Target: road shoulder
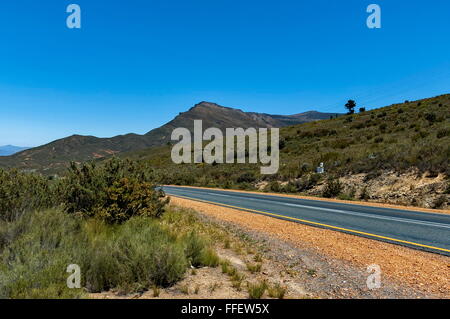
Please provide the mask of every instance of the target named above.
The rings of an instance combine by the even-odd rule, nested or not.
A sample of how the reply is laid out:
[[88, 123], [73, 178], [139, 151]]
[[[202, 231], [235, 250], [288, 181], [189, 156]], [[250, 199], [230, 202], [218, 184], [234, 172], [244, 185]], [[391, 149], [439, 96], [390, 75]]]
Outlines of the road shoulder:
[[358, 279], [362, 280], [368, 265], [376, 264], [380, 266], [384, 277], [390, 285], [406, 287], [412, 291], [420, 292], [418, 297], [431, 297], [450, 298], [450, 259], [447, 257], [386, 243], [328, 230], [313, 227], [229, 208], [173, 197], [172, 203], [184, 207], [191, 208], [207, 216], [215, 218], [225, 222], [231, 223], [246, 230], [263, 234], [290, 244], [303, 251], [313, 252], [308, 259], [313, 260], [324, 258], [329, 260], [331, 264], [348, 265], [361, 274]]

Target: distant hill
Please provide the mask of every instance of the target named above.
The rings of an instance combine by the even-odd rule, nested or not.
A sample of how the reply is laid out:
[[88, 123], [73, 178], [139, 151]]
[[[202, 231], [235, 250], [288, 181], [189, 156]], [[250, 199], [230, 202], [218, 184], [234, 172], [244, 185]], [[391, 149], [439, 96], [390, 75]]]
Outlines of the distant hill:
[[12, 145], [6, 145], [4, 146], [0, 146], [0, 156], [9, 156], [24, 150], [29, 149], [29, 147], [20, 147]]
[[200, 102], [186, 112], [181, 113], [168, 123], [143, 135], [133, 134], [122, 135], [109, 138], [99, 138], [92, 136], [75, 135], [57, 140], [45, 145], [23, 151], [14, 155], [0, 158], [0, 167], [14, 167], [51, 173], [63, 168], [71, 161], [80, 162], [104, 158], [121, 153], [143, 150], [167, 144], [170, 140], [173, 129], [183, 126], [193, 131], [193, 120], [203, 120], [203, 128], [216, 127], [222, 129], [233, 127], [240, 127], [245, 128], [254, 127], [258, 128], [265, 127], [282, 127], [330, 118], [337, 113], [322, 113], [313, 111], [292, 115], [274, 115], [251, 112], [245, 112], [241, 110], [222, 106], [208, 102]]

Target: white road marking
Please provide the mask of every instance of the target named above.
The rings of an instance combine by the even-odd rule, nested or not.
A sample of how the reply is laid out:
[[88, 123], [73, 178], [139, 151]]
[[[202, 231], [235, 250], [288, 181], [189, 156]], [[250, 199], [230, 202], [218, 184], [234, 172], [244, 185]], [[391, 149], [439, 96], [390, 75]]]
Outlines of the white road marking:
[[[423, 221], [408, 219], [397, 217], [384, 216], [364, 213], [360, 212], [345, 211], [343, 210], [327, 208], [296, 204], [285, 203], [272, 200], [260, 199], [240, 197], [247, 200], [254, 201], [261, 201], [273, 203], [277, 203], [281, 205], [308, 209], [324, 211], [354, 216], [359, 217], [364, 217], [376, 219], [394, 221], [406, 223], [416, 224], [441, 228], [450, 229], [450, 225], [440, 223]], [[227, 197], [239, 197], [239, 196], [228, 195], [208, 192], [204, 194], [216, 196]], [[190, 192], [194, 194], [196, 192]]]
[[316, 210], [327, 211], [342, 214], [372, 218], [386, 220], [391, 220], [400, 222], [417, 224], [445, 228], [450, 229], [450, 225], [439, 223], [423, 221], [408, 219], [396, 217], [384, 216], [369, 214], [358, 212], [354, 212], [334, 209], [324, 208], [295, 204], [283, 203], [279, 203], [286, 206], [304, 208]]
[[231, 197], [233, 196], [220, 194], [210, 193], [205, 193], [207, 194], [217, 196], [227, 197]]

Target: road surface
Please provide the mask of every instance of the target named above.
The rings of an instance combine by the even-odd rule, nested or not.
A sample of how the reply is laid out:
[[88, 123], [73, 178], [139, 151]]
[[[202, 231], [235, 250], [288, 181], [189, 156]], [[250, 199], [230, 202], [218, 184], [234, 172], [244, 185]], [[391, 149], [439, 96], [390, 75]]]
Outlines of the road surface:
[[167, 195], [203, 202], [253, 213], [296, 222], [317, 227], [325, 228], [383, 241], [389, 242], [445, 255], [450, 257], [450, 214], [431, 213], [360, 205], [317, 200], [311, 200], [269, 195], [209, 189], [203, 189], [169, 186], [162, 187]]

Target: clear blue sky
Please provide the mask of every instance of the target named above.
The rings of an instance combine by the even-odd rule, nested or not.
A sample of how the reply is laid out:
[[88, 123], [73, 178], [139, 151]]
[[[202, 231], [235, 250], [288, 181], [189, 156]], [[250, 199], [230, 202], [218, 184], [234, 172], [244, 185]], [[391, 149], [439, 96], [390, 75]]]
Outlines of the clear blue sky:
[[[128, 1], [98, 0], [1, 0], [0, 6], [0, 144], [34, 146], [73, 134], [93, 135], [104, 137], [131, 132], [144, 133], [168, 121], [197, 102], [205, 100], [250, 111], [284, 114], [292, 114], [313, 109], [330, 112], [340, 112], [348, 98], [356, 99], [359, 106], [373, 108], [409, 99], [416, 99], [450, 92], [450, 1], [446, 0], [344, 0], [132, 0]], [[372, 31], [366, 27], [366, 6], [375, 2], [382, 7], [382, 29]], [[66, 6], [71, 3], [80, 4], [82, 11], [82, 30], [71, 30], [66, 27]]]

